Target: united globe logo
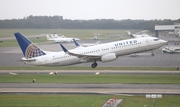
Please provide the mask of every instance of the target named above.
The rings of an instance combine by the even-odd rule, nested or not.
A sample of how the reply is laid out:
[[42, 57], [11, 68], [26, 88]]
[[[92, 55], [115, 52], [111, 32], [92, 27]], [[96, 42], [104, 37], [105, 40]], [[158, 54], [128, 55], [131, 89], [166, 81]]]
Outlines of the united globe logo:
[[30, 44], [27, 48], [26, 50], [26, 54], [25, 57], [27, 58], [31, 58], [41, 56], [46, 54], [36, 46], [34, 44]]

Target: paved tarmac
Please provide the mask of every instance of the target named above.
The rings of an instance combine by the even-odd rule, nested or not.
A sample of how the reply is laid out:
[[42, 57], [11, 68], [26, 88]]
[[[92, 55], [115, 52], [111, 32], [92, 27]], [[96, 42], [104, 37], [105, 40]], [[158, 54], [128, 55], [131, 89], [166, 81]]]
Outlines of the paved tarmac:
[[[137, 54], [140, 56], [136, 57], [132, 57], [129, 55], [124, 56], [120, 56], [116, 61], [106, 62], [107, 63], [97, 62], [99, 67], [100, 65], [101, 67], [105, 66], [116, 67], [178, 67], [180, 64], [180, 59], [179, 54], [174, 54], [162, 53], [162, 48], [165, 47], [166, 45], [159, 49], [154, 50], [155, 56], [151, 56], [151, 52], [141, 53]], [[0, 66], [28, 66], [30, 65], [25, 65], [23, 62], [19, 61], [23, 55], [20, 48], [18, 47], [0, 47]], [[50, 51], [54, 51], [59, 52], [57, 51], [62, 51], [61, 46], [60, 48], [59, 44], [40, 44], [42, 45], [37, 45], [44, 50]], [[71, 49], [75, 48], [75, 47], [73, 43], [66, 43], [63, 45], [67, 47], [67, 49]], [[73, 65], [70, 66], [84, 66], [91, 67], [91, 62], [87, 63], [85, 63]], [[82, 40], [81, 43], [94, 43], [97, 41], [91, 40]], [[170, 42], [168, 46], [175, 46], [173, 42]], [[101, 44], [102, 43], [108, 42], [111, 40], [102, 40]], [[178, 46], [180, 45], [175, 45]]]
[[58, 75], [61, 74], [97, 74], [95, 75], [100, 74], [130, 74], [128, 75], [135, 74], [143, 74], [158, 75], [156, 74], [165, 75], [180, 75], [180, 71], [176, 70], [172, 71], [160, 71], [152, 70], [154, 71], [148, 70], [96, 70], [92, 69], [94, 70], [0, 70], [0, 73], [1, 75], [6, 74], [12, 74], [16, 75], [21, 74], [48, 74], [56, 72]]
[[[0, 92], [3, 93], [70, 93], [70, 94], [74, 93], [97, 94], [97, 93], [102, 94], [157, 94], [176, 94], [180, 95], [180, 88], [179, 84], [72, 84], [40, 83], [0, 83]], [[153, 58], [150, 54], [146, 53], [139, 54], [139, 57], [130, 57], [130, 55], [122, 56], [118, 58], [118, 60], [110, 62], [104, 63], [98, 62], [98, 66], [123, 67], [133, 67], [131, 66], [138, 67], [160, 67], [158, 66], [165, 67], [178, 67], [180, 63], [180, 59], [179, 54], [172, 54], [162, 53], [161, 48], [154, 51], [155, 55]], [[16, 60], [20, 60], [23, 55], [19, 47], [7, 47], [9, 48], [0, 47], [0, 66], [28, 66], [30, 65], [26, 65], [22, 62]], [[62, 50], [59, 45], [60, 44], [45, 44], [41, 45], [37, 45], [44, 50], [51, 51], [62, 51]], [[171, 72], [165, 71], [161, 72], [161, 71], [157, 72], [151, 71], [144, 71], [143, 73], [158, 74], [163, 74], [163, 73], [167, 75], [171, 74], [175, 74], [179, 75], [179, 71], [175, 71]], [[86, 73], [96, 72], [105, 73], [127, 73], [127, 71], [117, 72], [119, 71], [108, 71], [110, 72], [102, 71], [87, 71]], [[24, 71], [12, 71], [0, 70], [1, 74], [6, 73], [14, 72], [17, 73], [24, 73]], [[71, 49], [75, 47], [73, 43], [65, 43], [64, 46], [65, 46], [69, 49]], [[92, 63], [82, 63], [84, 64], [71, 65], [74, 66], [85, 66], [90, 67]], [[97, 41], [89, 40], [82, 40], [81, 43], [94, 43]], [[44, 71], [40, 72], [36, 72], [39, 73], [46, 73], [55, 72], [53, 71]], [[137, 74], [141, 72], [142, 73], [142, 71], [138, 72], [130, 71], [128, 71], [129, 74], [133, 73]], [[174, 46], [174, 42], [170, 42], [167, 46]], [[70, 72], [67, 73], [82, 73], [83, 72], [74, 71]], [[109, 42], [109, 40], [102, 40], [101, 43]], [[28, 71], [25, 73], [32, 73], [32, 71]], [[62, 71], [61, 73], [66, 73]], [[35, 72], [37, 71], [32, 70]]]
[[132, 95], [143, 94], [154, 94], [173, 95], [180, 95], [180, 85], [178, 84], [67, 84], [49, 83], [0, 83], [0, 92], [3, 93], [41, 93], [39, 94], [46, 93], [50, 93], [67, 94], [71, 94], [75, 93], [82, 94], [128, 94]]
[[[0, 83], [0, 92], [3, 93], [32, 93], [41, 94], [45, 93], [46, 94], [50, 93], [65, 94], [117, 94], [123, 94], [138, 95], [153, 94], [174, 95], [180, 95], [180, 84], [71, 84], [51, 83]], [[180, 71], [148, 71], [144, 70], [140, 71], [136, 70], [135, 71], [127, 70], [82, 70], [65, 70], [67, 71], [61, 70], [12, 70], [0, 70], [0, 75], [9, 74], [17, 75], [20, 74], [32, 74], [30, 73], [37, 74], [49, 74], [52, 72], [56, 72], [59, 74], [57, 75], [64, 74], [80, 74], [78, 73], [94, 74], [99, 73], [99, 75], [104, 74], [129, 74], [129, 75], [133, 74], [137, 74], [137, 75], [141, 74], [158, 75], [156, 74], [165, 75], [180, 75]]]

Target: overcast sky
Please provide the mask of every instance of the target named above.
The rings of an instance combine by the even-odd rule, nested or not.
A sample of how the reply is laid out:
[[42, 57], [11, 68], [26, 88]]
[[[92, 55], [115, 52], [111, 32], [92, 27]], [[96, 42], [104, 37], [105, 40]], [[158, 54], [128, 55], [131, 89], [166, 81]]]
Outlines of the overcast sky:
[[63, 16], [64, 19], [86, 19], [84, 20], [93, 19], [113, 19], [117, 20], [128, 19], [143, 19], [147, 20], [156, 19], [172, 19], [172, 20], [180, 18], [180, 0], [0, 0], [0, 19], [22, 19], [22, 18], [30, 15], [37, 16], [52, 16], [56, 15]]

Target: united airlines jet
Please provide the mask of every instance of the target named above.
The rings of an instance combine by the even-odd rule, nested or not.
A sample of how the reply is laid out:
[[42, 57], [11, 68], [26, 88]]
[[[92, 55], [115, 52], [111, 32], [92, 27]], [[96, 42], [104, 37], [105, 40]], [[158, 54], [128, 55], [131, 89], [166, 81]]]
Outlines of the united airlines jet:
[[137, 53], [146, 51], [150, 51], [158, 48], [166, 44], [167, 42], [168, 41], [161, 40], [155, 37], [147, 37], [139, 38], [124, 40], [113, 42], [101, 44], [93, 46], [78, 48], [73, 49], [71, 50], [67, 50], [61, 43], [60, 46], [62, 47], [63, 51], [59, 52], [48, 52], [41, 49], [30, 41], [30, 40], [18, 32], [19, 33], [14, 33], [15, 36], [20, 46], [24, 56], [22, 59], [26, 64], [37, 65], [45, 66], [48, 65], [58, 65], [60, 66], [77, 64], [79, 63], [92, 62], [91, 68], [92, 67], [93, 68], [97, 67], [97, 61], [106, 62], [117, 60], [118, 56], [127, 55], [134, 53]]
[[56, 34], [53, 35], [51, 35], [51, 38], [49, 35], [45, 35], [47, 36], [47, 40], [50, 41], [57, 43], [62, 43], [69, 42], [73, 42], [73, 39], [77, 40], [81, 40], [77, 38], [68, 38], [64, 36], [59, 36]]
[[51, 37], [48, 35], [47, 36], [47, 40], [50, 41], [57, 43], [68, 42], [72, 42], [73, 40], [72, 39], [74, 38], [55, 38], [52, 34]]

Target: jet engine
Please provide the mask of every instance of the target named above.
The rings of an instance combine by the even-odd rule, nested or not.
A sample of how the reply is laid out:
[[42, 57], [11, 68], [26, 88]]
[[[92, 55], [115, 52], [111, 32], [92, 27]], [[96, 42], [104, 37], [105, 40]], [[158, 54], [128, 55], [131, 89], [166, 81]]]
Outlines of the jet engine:
[[116, 54], [114, 53], [108, 53], [110, 54], [106, 54], [101, 57], [101, 61], [103, 62], [107, 62], [116, 60], [117, 58]]

